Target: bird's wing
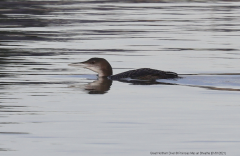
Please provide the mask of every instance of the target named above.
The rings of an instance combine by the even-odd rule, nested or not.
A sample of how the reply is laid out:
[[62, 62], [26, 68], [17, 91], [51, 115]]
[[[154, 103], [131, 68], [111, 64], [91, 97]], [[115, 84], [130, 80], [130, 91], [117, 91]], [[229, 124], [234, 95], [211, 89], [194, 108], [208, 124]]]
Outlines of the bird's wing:
[[142, 68], [140, 69], [132, 70], [125, 72], [121, 73], [111, 76], [111, 79], [115, 80], [118, 79], [126, 78], [137, 79], [147, 80], [160, 79], [173, 78], [177, 78], [178, 76], [177, 74], [173, 72], [169, 72], [158, 70], [147, 68]]

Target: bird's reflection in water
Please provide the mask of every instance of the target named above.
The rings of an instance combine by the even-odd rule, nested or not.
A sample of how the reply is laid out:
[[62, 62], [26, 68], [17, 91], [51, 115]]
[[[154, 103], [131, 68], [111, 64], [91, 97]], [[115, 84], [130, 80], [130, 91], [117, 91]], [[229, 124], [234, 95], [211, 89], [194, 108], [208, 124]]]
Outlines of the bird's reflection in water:
[[[120, 79], [122, 80], [117, 80], [118, 82], [127, 83], [133, 85], [176, 85], [194, 87], [203, 88], [211, 90], [228, 91], [240, 91], [240, 89], [238, 88], [224, 87], [212, 86], [208, 84], [204, 84], [192, 83], [194, 84], [188, 83], [184, 83], [179, 81], [179, 78], [177, 82], [173, 79], [172, 78], [172, 82], [167, 82], [151, 81], [147, 81], [128, 79]], [[87, 91], [88, 94], [104, 94], [108, 92], [109, 91], [112, 84], [113, 83], [111, 79], [100, 77], [98, 79], [90, 83], [86, 84], [84, 84], [84, 91]], [[188, 82], [191, 80], [191, 76], [188, 81], [186, 82]], [[183, 78], [182, 80], [184, 80]]]
[[[186, 84], [179, 82], [173, 82], [173, 83], [154, 81], [150, 81], [132, 80], [126, 80], [122, 79], [117, 81], [134, 85], [176, 85], [194, 87], [203, 88], [211, 90], [228, 91], [240, 91], [240, 89], [236, 88], [221, 87], [205, 85], [200, 85]], [[70, 87], [72, 87], [83, 90], [89, 94], [103, 94], [107, 93], [110, 89], [113, 82], [110, 79], [102, 77], [99, 77], [98, 79], [90, 83], [86, 84], [76, 85]]]
[[82, 84], [77, 84], [69, 86], [71, 88], [78, 89], [76, 90], [81, 90], [89, 94], [104, 94], [108, 92], [109, 91], [112, 84], [112, 80], [110, 80], [106, 78], [98, 78], [98, 79], [92, 82], [85, 84], [86, 83]]
[[[109, 91], [112, 84], [112, 80], [111, 80], [107, 78], [100, 77], [99, 79], [98, 77], [98, 80], [92, 82], [85, 85], [85, 90], [88, 91], [89, 94], [103, 94], [108, 92], [106, 91]], [[121, 79], [123, 80], [118, 80], [119, 82], [128, 83], [135, 85], [177, 85], [172, 83], [168, 83], [153, 81], [149, 81], [133, 80], [127, 80]]]
[[86, 84], [84, 89], [87, 91], [88, 91], [89, 94], [103, 94], [107, 93], [108, 89], [109, 91], [112, 84], [112, 80], [109, 79], [104, 77], [99, 77], [98, 80], [94, 81], [90, 83]]
[[[82, 90], [85, 92], [87, 92], [89, 94], [103, 94], [107, 93], [110, 89], [113, 82], [113, 81], [107, 78], [103, 77], [99, 77], [98, 79], [94, 81], [87, 84], [73, 85], [69, 87], [74, 88]], [[168, 83], [153, 81], [149, 81], [131, 80], [127, 80], [121, 79], [123, 80], [118, 80], [119, 82], [128, 83], [134, 85], [176, 85], [172, 83]]]

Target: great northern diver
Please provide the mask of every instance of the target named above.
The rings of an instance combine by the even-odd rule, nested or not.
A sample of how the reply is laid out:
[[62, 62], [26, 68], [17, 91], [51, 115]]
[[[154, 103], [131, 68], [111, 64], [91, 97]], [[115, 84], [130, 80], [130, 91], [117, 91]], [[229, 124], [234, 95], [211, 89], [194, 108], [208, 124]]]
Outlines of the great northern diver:
[[137, 79], [142, 80], [147, 80], [166, 79], [170, 79], [179, 78], [178, 74], [173, 72], [157, 70], [148, 68], [142, 68], [128, 71], [114, 75], [112, 75], [112, 68], [109, 62], [103, 58], [92, 58], [88, 60], [87, 61], [69, 64], [71, 66], [81, 66], [85, 68], [89, 69], [95, 72], [97, 72], [99, 77], [106, 77], [112, 80], [119, 80], [125, 78]]

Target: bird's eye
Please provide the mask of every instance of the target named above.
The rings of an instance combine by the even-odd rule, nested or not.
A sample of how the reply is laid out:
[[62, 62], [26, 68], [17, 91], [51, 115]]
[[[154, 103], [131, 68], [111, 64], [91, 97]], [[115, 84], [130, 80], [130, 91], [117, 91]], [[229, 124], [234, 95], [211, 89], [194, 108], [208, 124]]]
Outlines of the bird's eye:
[[95, 62], [96, 61], [92, 61], [91, 64], [94, 64]]

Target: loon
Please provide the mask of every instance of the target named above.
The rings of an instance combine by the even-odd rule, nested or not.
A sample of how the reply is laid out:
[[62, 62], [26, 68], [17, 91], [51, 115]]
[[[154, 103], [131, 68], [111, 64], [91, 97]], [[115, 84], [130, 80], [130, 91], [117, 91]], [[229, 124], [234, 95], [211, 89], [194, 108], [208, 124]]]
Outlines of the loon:
[[110, 64], [106, 59], [102, 58], [90, 58], [89, 60], [83, 62], [73, 63], [68, 65], [73, 66], [80, 66], [91, 70], [95, 72], [97, 72], [99, 77], [106, 77], [111, 80], [118, 80], [126, 78], [136, 79], [143, 80], [147, 80], [166, 79], [171, 79], [180, 78], [177, 73], [166, 71], [157, 70], [148, 68], [142, 68], [128, 71], [114, 75], [112, 75], [113, 73], [112, 68]]

